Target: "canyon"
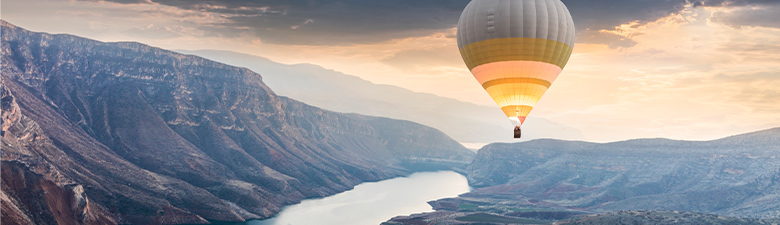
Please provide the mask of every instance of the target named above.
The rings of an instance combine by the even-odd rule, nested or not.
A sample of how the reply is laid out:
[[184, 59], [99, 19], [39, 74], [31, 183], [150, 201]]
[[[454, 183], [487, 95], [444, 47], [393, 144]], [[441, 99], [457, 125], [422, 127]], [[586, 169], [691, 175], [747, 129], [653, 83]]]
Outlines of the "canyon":
[[382, 180], [409, 174], [419, 168], [464, 168], [475, 154], [439, 131], [413, 122], [323, 110], [276, 94], [264, 84], [261, 75], [244, 68], [234, 67], [195, 56], [182, 54], [134, 42], [106, 43], [70, 35], [33, 32], [2, 21], [2, 196], [3, 224], [204, 224], [221, 221], [234, 222], [271, 217], [284, 206], [297, 203], [306, 198], [323, 197], [348, 190], [361, 182]]

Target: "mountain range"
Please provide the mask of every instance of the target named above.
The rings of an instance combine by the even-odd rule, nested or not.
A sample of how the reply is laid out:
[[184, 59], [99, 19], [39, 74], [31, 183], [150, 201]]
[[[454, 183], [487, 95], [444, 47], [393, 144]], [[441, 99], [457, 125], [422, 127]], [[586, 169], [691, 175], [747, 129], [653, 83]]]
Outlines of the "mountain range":
[[[177, 50], [182, 53], [196, 55], [233, 65], [247, 68], [264, 75], [264, 80], [276, 93], [322, 108], [339, 112], [355, 113], [408, 120], [439, 129], [454, 139], [476, 149], [487, 143], [512, 141], [512, 125], [497, 106], [483, 106], [425, 93], [415, 92], [396, 86], [372, 83], [357, 76], [350, 75], [311, 64], [300, 64], [290, 65], [278, 63], [262, 57], [226, 51], [204, 50], [191, 51]], [[574, 128], [553, 122], [537, 116], [531, 116], [524, 125], [524, 140], [547, 138], [578, 140], [584, 139], [583, 133]]]
[[408, 174], [413, 171], [403, 166], [410, 163], [443, 162], [449, 166], [464, 166], [475, 154], [439, 131], [413, 122], [323, 110], [274, 93], [257, 73], [191, 55], [186, 55], [133, 42], [106, 43], [65, 34], [51, 34], [32, 32], [2, 21], [2, 224], [202, 224], [217, 221], [235, 222], [272, 216], [284, 206], [296, 203], [305, 198], [326, 196], [347, 190], [364, 181], [375, 181]]
[[[743, 218], [780, 218], [780, 134], [780, 127], [709, 141], [684, 141], [664, 139], [640, 139], [609, 143], [596, 143], [545, 139], [516, 143], [495, 143], [483, 147], [469, 166], [467, 178], [475, 190], [455, 198], [437, 200], [430, 203], [437, 212], [392, 219], [388, 224], [414, 224], [415, 220], [435, 221], [439, 224], [452, 224], [456, 218], [475, 219], [468, 221], [477, 222], [532, 219], [547, 223], [566, 220], [578, 215], [637, 210], [693, 212]], [[643, 213], [632, 212], [624, 214], [605, 214], [591, 219], [604, 219], [608, 220], [631, 217], [643, 217]], [[667, 215], [653, 212], [654, 215]], [[655, 224], [651, 222], [636, 224]]]

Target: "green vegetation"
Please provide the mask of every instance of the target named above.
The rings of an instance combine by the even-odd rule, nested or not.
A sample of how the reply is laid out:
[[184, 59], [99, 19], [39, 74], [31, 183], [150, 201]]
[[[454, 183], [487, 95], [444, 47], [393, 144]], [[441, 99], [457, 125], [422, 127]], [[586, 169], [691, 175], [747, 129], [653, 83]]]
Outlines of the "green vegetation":
[[526, 208], [522, 208], [512, 207], [511, 208], [507, 208], [508, 210], [516, 212], [555, 212], [560, 210], [542, 209]]
[[459, 209], [462, 210], [475, 210], [479, 208], [479, 205], [466, 203], [460, 203], [458, 206]]
[[521, 208], [511, 207], [513, 208], [509, 208], [507, 209], [515, 212], [534, 212], [539, 210], [535, 209]]
[[611, 212], [602, 214], [594, 215], [581, 216], [570, 219], [566, 224], [573, 225], [602, 225], [606, 224], [621, 225], [646, 224], [690, 224], [694, 225], [713, 224], [732, 224], [759, 225], [780, 224], [780, 219], [739, 218], [690, 212], [666, 211], [654, 211], [643, 210], [639, 211], [625, 211]]
[[529, 219], [517, 218], [506, 217], [502, 216], [483, 213], [476, 213], [478, 214], [473, 214], [461, 217], [456, 218], [456, 220], [466, 222], [485, 222], [498, 223], [521, 224], [550, 224], [550, 222], [546, 221]]

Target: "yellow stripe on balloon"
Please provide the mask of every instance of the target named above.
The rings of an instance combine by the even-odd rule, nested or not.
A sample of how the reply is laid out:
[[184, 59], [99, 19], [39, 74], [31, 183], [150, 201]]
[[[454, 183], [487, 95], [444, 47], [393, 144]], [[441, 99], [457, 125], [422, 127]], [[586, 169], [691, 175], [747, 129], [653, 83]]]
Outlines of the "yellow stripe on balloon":
[[543, 94], [547, 91], [547, 87], [538, 84], [518, 83], [509, 83], [507, 84], [500, 84], [489, 87], [486, 90], [490, 96], [494, 99], [498, 106], [503, 107], [509, 105], [525, 105], [534, 106], [541, 98]]
[[469, 44], [460, 49], [461, 54], [470, 71], [478, 66], [489, 63], [505, 61], [532, 61], [543, 62], [553, 64], [561, 68], [565, 66], [572, 51], [572, 47], [562, 42], [551, 40], [536, 38], [530, 38], [515, 37], [511, 38], [498, 38], [490, 39]]
[[524, 105], [507, 105], [509, 106], [505, 106], [501, 107], [502, 111], [507, 115], [507, 117], [513, 118], [511, 117], [526, 117], [530, 112], [533, 108], [532, 106]]
[[506, 84], [534, 84], [543, 86], [547, 88], [551, 87], [551, 83], [552, 82], [541, 79], [526, 77], [512, 77], [508, 78], [501, 78], [493, 80], [488, 81], [482, 84], [483, 88], [487, 89], [488, 88], [492, 86]]

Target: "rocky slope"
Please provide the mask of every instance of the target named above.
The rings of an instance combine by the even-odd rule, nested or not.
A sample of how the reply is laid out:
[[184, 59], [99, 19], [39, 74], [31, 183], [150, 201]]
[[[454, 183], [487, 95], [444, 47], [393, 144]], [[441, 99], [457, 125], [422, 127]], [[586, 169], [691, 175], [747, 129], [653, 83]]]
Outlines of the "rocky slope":
[[472, 185], [484, 187], [477, 192], [486, 193], [515, 194], [556, 206], [584, 208], [595, 211], [630, 210], [644, 209], [704, 212], [741, 217], [780, 217], [780, 154], [780, 127], [711, 141], [679, 141], [663, 139], [644, 139], [602, 144], [548, 140], [531, 141], [517, 144], [493, 144], [483, 148], [470, 166], [468, 179]]
[[246, 69], [233, 67], [194, 56], [183, 55], [137, 43], [105, 43], [68, 35], [54, 35], [28, 31], [2, 21], [2, 98], [3, 224], [47, 224], [60, 223], [109, 224], [113, 223], [158, 224], [207, 223], [211, 221], [240, 221], [271, 216], [283, 206], [295, 203], [304, 198], [325, 196], [346, 190], [361, 182], [378, 180], [408, 174], [409, 170], [401, 166], [407, 161], [468, 162], [473, 153], [439, 131], [410, 122], [326, 111], [275, 95], [262, 81], [261, 76]]
[[[679, 141], [664, 139], [643, 139], [601, 144], [596, 143], [550, 140], [539, 140], [510, 144], [491, 144], [481, 149], [469, 167], [468, 179], [471, 185], [479, 188], [456, 198], [445, 199], [429, 202], [438, 212], [393, 218], [388, 224], [414, 224], [421, 221], [426, 221], [444, 224], [467, 224], [494, 221], [514, 221], [533, 220], [545, 223], [567, 220], [576, 215], [629, 210], [685, 211], [746, 218], [780, 218], [780, 134], [780, 127], [711, 141]], [[642, 213], [636, 214], [629, 213], [616, 216], [609, 214], [596, 217], [587, 217], [589, 221], [623, 220], [636, 215], [636, 224], [657, 224], [651, 220], [645, 220]], [[734, 222], [718, 217], [720, 222]], [[747, 219], [737, 221], [757, 221]]]
[[721, 224], [746, 225], [772, 225], [780, 223], [780, 219], [765, 219], [743, 218], [726, 217], [716, 215], [686, 212], [670, 211], [620, 211], [594, 215], [582, 216], [568, 221], [564, 221], [553, 223], [555, 225], [601, 225], [605, 224], [618, 225], [674, 225], [679, 224], [698, 225]]

